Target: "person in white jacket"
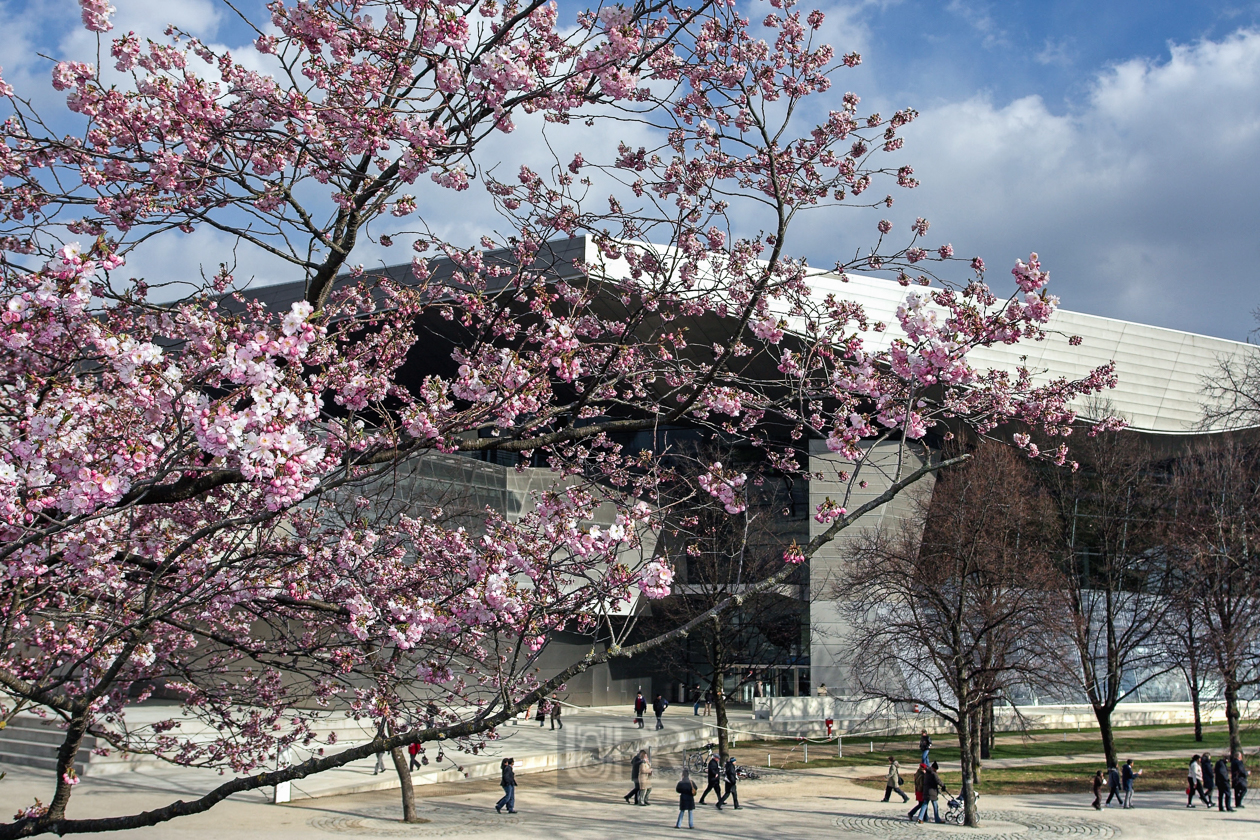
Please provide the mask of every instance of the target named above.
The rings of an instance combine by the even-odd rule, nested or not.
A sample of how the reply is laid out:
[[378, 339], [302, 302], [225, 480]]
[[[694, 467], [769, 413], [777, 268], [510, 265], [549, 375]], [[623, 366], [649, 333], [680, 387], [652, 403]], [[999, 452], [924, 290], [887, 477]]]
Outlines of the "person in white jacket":
[[1203, 785], [1203, 780], [1200, 756], [1196, 754], [1190, 761], [1188, 769], [1187, 800], [1187, 808], [1195, 808], [1194, 799], [1196, 793], [1201, 800], [1210, 805], [1210, 801], [1207, 797]]

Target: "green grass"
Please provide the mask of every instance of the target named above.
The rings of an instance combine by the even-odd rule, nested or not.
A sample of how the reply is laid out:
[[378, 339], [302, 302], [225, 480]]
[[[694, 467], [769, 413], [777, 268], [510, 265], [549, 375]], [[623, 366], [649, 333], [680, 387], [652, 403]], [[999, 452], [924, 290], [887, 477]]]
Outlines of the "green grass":
[[[1092, 780], [1095, 767], [1087, 768], [1076, 765], [1042, 765], [1020, 768], [982, 770], [982, 778], [977, 787], [979, 793], [993, 795], [1058, 794], [1092, 797]], [[1144, 791], [1185, 791], [1188, 760], [1165, 759], [1148, 761], [1135, 761], [1135, 766], [1144, 772], [1135, 783], [1135, 791], [1139, 794]], [[886, 777], [879, 775], [856, 780], [859, 785], [883, 791]], [[944, 772], [941, 776], [949, 791], [958, 792], [960, 781], [960, 774]], [[912, 795], [913, 783], [909, 774], [905, 774], [907, 794]]]
[[[1190, 755], [1207, 750], [1216, 755], [1228, 750], [1228, 736], [1225, 727], [1213, 727], [1205, 730], [1203, 742], [1196, 742], [1192, 733], [1178, 734], [1162, 732], [1158, 728], [1126, 729], [1117, 732], [1116, 747], [1122, 761], [1128, 753], [1185, 751], [1187, 762]], [[810, 744], [810, 767], [840, 767], [871, 765], [886, 765], [888, 755], [895, 756], [904, 768], [913, 768], [920, 760], [917, 744], [907, 741], [876, 742], [876, 752], [868, 752], [870, 740], [857, 736], [844, 739], [845, 756], [838, 759], [834, 741], [828, 744]], [[1102, 744], [1096, 732], [1083, 732], [1080, 739], [1075, 738], [1076, 731], [1071, 729], [1068, 740], [1006, 741], [995, 744], [991, 758], [996, 759], [1063, 757], [1102, 753]], [[933, 758], [942, 762], [958, 762], [960, 754], [955, 740], [950, 734], [934, 735]], [[784, 766], [791, 768], [804, 766], [802, 749], [797, 748]], [[782, 749], [794, 747], [797, 741], [782, 739], [771, 742], [762, 742]]]

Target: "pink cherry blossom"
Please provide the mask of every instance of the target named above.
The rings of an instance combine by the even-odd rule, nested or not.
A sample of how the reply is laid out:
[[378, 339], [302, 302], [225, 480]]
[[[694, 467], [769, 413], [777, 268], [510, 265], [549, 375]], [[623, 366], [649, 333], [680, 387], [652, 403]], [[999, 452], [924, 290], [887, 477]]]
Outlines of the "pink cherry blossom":
[[[807, 480], [813, 442], [854, 462], [844, 479], [861, 488], [872, 441], [921, 440], [947, 423], [985, 436], [1009, 425], [1066, 436], [1078, 398], [1115, 386], [1113, 368], [1039, 380], [1028, 367], [986, 368], [975, 350], [1042, 340], [1058, 304], [1035, 254], [1014, 266], [1014, 288], [987, 286], [978, 257], [968, 278], [911, 276], [909, 265], [954, 251], [920, 247], [929, 225], [919, 218], [900, 244], [881, 220], [877, 246], [835, 266], [838, 287], [822, 281], [790, 233], [799, 209], [892, 205], [892, 189], [916, 187], [912, 166], [888, 164], [915, 112], [860, 113], [861, 98], [832, 88], [861, 58], [818, 41], [824, 16], [789, 3], [609, 5], [562, 20], [558, 5], [477, 4], [477, 15], [441, 0], [271, 2], [245, 61], [188, 31], [105, 38], [113, 70], [67, 55], [50, 72], [66, 110], [46, 116], [0, 81], [13, 116], [0, 127], [0, 364], [11, 387], [0, 392], [0, 573], [17, 597], [0, 604], [1, 714], [23, 703], [65, 722], [66, 757], [86, 731], [116, 748], [225, 771], [243, 791], [282, 781], [273, 769], [291, 746], [326, 753], [285, 773], [289, 780], [406, 743], [454, 738], [477, 750], [501, 722], [584, 669], [631, 650], [623, 617], [671, 591], [677, 557], [665, 538], [705, 506], [738, 528], [770, 482]], [[895, 322], [883, 323], [837, 289], [860, 267], [903, 281]], [[49, 777], [52, 799], [20, 810], [21, 832], [79, 831], [65, 813], [77, 780], [64, 761]], [[135, 277], [151, 249], [179, 249], [199, 228], [225, 243], [221, 257], [162, 276]], [[862, 511], [841, 498], [814, 511], [829, 536], [783, 549], [783, 569], [749, 586], [775, 587]], [[537, 168], [526, 143], [490, 139], [528, 123], [584, 140], [581, 152]], [[557, 632], [588, 633], [603, 651], [544, 678], [539, 663]], [[455, 233], [442, 208], [484, 195], [498, 213], [484, 231]], [[181, 706], [150, 729], [126, 727], [129, 705], [160, 687]], [[741, 448], [737, 468], [674, 442], [679, 427]], [[237, 256], [290, 284], [264, 293], [234, 275]], [[468, 501], [468, 475], [517, 489], [508, 502]], [[82, 0], [84, 26], [109, 33], [112, 6]], [[590, 127], [602, 122], [627, 138], [604, 147]], [[413, 249], [386, 270], [375, 246]], [[429, 720], [417, 721], [415, 696], [437, 697]], [[1027, 454], [1067, 465], [1067, 449], [1033, 450]], [[153, 825], [189, 809], [184, 805], [143, 815]], [[356, 736], [387, 731], [389, 739], [351, 747]]]

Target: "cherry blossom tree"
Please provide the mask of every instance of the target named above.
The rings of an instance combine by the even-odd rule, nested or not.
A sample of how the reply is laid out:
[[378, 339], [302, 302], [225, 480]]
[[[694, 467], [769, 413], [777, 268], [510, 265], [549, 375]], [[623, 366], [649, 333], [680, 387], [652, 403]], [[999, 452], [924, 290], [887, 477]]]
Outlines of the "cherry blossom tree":
[[[66, 732], [49, 801], [24, 806], [0, 838], [127, 829], [204, 811], [231, 794], [290, 781], [414, 743], [480, 745], [498, 725], [585, 669], [671, 641], [735, 600], [642, 643], [624, 645], [612, 617], [633, 599], [669, 593], [669, 559], [641, 549], [670, 506], [713, 497], [733, 516], [746, 476], [714, 463], [693, 479], [670, 469], [663, 428], [685, 424], [757, 446], [781, 474], [804, 474], [809, 437], [856, 461], [869, 439], [921, 439], [946, 418], [984, 432], [1015, 419], [1056, 437], [1070, 431], [1073, 399], [1111, 384], [1109, 367], [1073, 382], [1022, 368], [979, 370], [967, 361], [972, 348], [1041, 339], [1057, 302], [1035, 257], [1014, 267], [1015, 289], [991, 290], [978, 257], [953, 280], [953, 248], [929, 245], [924, 219], [895, 247], [883, 221], [875, 248], [834, 269], [884, 271], [910, 287], [895, 323], [880, 323], [851, 300], [816, 294], [807, 262], [787, 249], [797, 214], [842, 205], [891, 205], [877, 185], [915, 186], [912, 169], [895, 158], [914, 110], [860, 116], [858, 96], [832, 92], [833, 77], [860, 61], [816, 40], [824, 16], [771, 0], [755, 23], [727, 2], [662, 0], [590, 10], [561, 25], [555, 4], [540, 1], [320, 0], [269, 3], [247, 60], [172, 28], [158, 41], [112, 31], [107, 3], [82, 0], [84, 26], [97, 33], [106, 67], [67, 59], [50, 68], [69, 113], [47, 114], [0, 81], [8, 109], [1, 146], [0, 501], [3, 511], [0, 684], [8, 715], [23, 707], [56, 719]], [[141, 813], [69, 819], [77, 750], [88, 733], [120, 748], [235, 774], [202, 796]], [[552, 476], [519, 517], [486, 510], [472, 522], [390, 488], [419, 462], [494, 452]], [[492, 141], [520, 121], [562, 130], [603, 123], [649, 139], [531, 167]], [[127, 268], [155, 244], [202, 230], [229, 237], [219, 267], [140, 279]], [[494, 199], [503, 233], [460, 243], [418, 209], [477, 188]], [[755, 584], [768, 590], [853, 521], [937, 467], [902, 471], [883, 495], [852, 511], [829, 505], [827, 532], [785, 552], [783, 570]], [[270, 309], [231, 267], [240, 253], [264, 254], [304, 284], [300, 298]], [[562, 628], [592, 633], [605, 645], [545, 680], [533, 668], [549, 634]], [[182, 699], [183, 714], [142, 732], [127, 726], [127, 706], [158, 689]], [[432, 347], [435, 324], [454, 337], [442, 364], [415, 378], [409, 361]], [[371, 737], [346, 747], [315, 725], [334, 710]], [[408, 275], [365, 270], [356, 259], [407, 249]], [[583, 235], [596, 247], [582, 259], [558, 261], [549, 240]], [[689, 325], [706, 318], [722, 326], [722, 341], [696, 343]], [[184, 734], [187, 719], [208, 724], [209, 737]]]

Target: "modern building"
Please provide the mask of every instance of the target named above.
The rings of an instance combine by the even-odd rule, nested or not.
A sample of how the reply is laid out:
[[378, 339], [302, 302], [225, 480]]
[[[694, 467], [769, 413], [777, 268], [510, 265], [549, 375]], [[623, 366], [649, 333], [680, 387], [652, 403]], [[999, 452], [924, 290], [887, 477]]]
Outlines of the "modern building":
[[[975, 351], [970, 358], [979, 367], [1013, 368], [1024, 356], [1029, 367], [1053, 376], [1082, 377], [1100, 365], [1115, 361], [1119, 385], [1107, 394], [1108, 410], [1127, 419], [1131, 433], [1174, 440], [1224, 432], [1202, 424], [1203, 387], [1225, 361], [1260, 353], [1260, 346], [1069, 311], [1058, 311], [1050, 324], [1051, 334], [1044, 340]], [[799, 585], [784, 591], [802, 603], [791, 620], [800, 622], [799, 642], [784, 647], [773, 661], [745, 663], [749, 674], [756, 672], [757, 691], [775, 694], [813, 694], [822, 683], [835, 695], [850, 694], [851, 686], [843, 656], [845, 631], [834, 586], [853, 542], [866, 531], [906, 517], [909, 503], [901, 497], [873, 512], [812, 558]], [[853, 466], [827, 450], [822, 440], [809, 442], [809, 469], [825, 476], [784, 490], [790, 512], [779, 536], [806, 542], [823, 528], [811, 515], [821, 501], [850, 493], [850, 510], [888, 487], [886, 465], [893, 458], [897, 443], [880, 444], [866, 458], [866, 489], [843, 487], [832, 476]], [[475, 463], [453, 455], [408, 477], [417, 493], [430, 486], [463, 487], [480, 505], [490, 503], [511, 516], [519, 511], [536, 476], [515, 469], [515, 458], [490, 453]], [[659, 691], [676, 700], [704, 674], [658, 659], [590, 672], [572, 686], [571, 699], [596, 705], [628, 703], [637, 688], [653, 693]], [[895, 311], [910, 290], [884, 279], [819, 271], [809, 279], [820, 299], [830, 293], [862, 304], [872, 319], [895, 323]], [[455, 372], [449, 350], [460, 341], [458, 326], [436, 320], [423, 326], [438, 340], [422, 342], [402, 373], [418, 384], [425, 374]], [[551, 243], [539, 258], [543, 273], [558, 279], [575, 276], [574, 260], [593, 264], [599, 260], [592, 243], [580, 237]], [[301, 282], [258, 288], [252, 295], [281, 310], [303, 294]], [[708, 316], [689, 326], [695, 333], [720, 343], [725, 330], [722, 320]], [[555, 646], [549, 657], [558, 669], [572, 653], [589, 648], [589, 642], [573, 638]], [[397, 266], [379, 272], [408, 283], [410, 266]], [[689, 587], [683, 558], [678, 558], [680, 597]], [[432, 266], [438, 278], [455, 270], [449, 263]], [[509, 253], [490, 252], [487, 261], [510, 261]], [[636, 446], [652, 443], [646, 439], [625, 441]], [[681, 427], [670, 433], [684, 437], [689, 431]], [[931, 458], [931, 451], [920, 450], [918, 458]], [[1079, 346], [1069, 342], [1069, 336], [1081, 336]], [[615, 275], [619, 268], [605, 264], [605, 270]]]

